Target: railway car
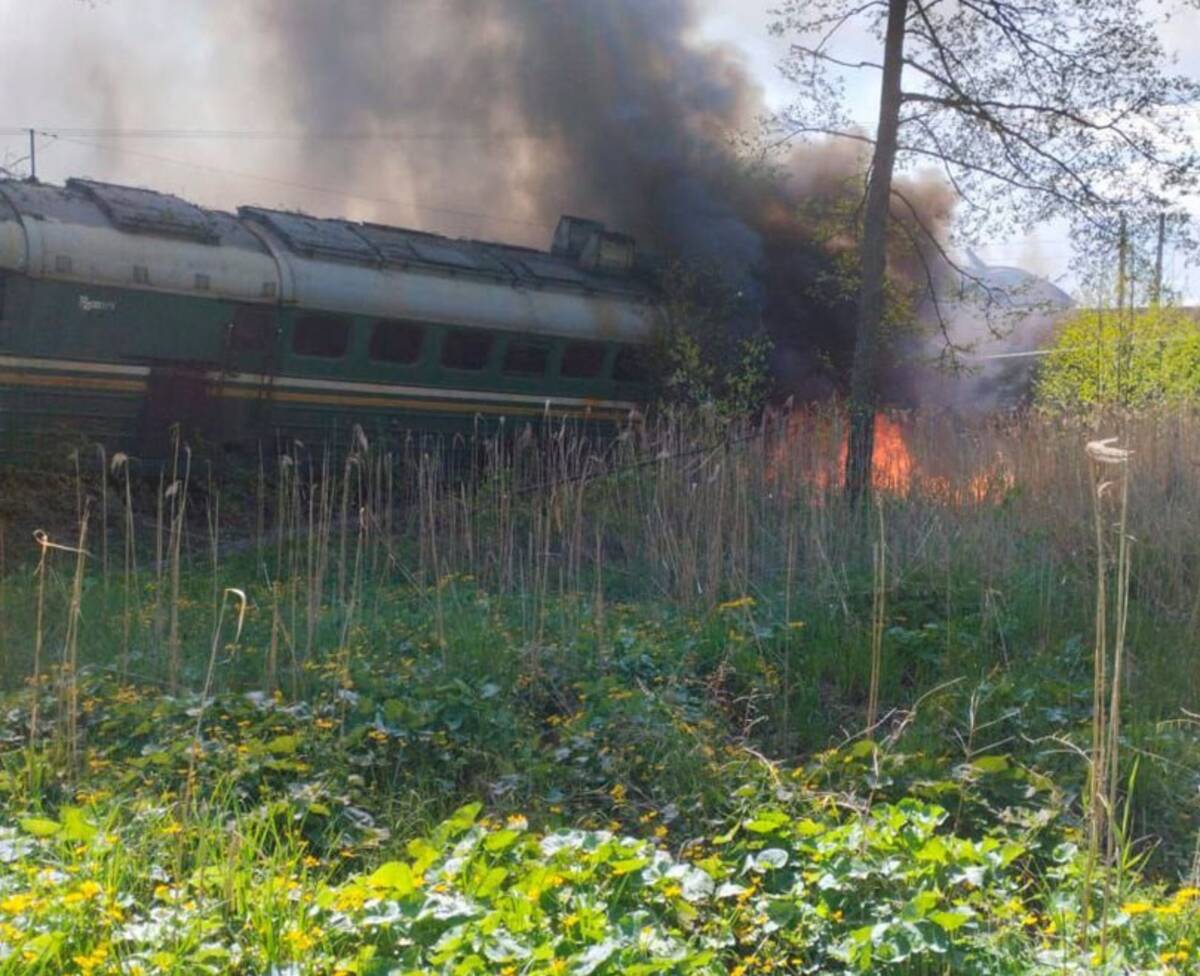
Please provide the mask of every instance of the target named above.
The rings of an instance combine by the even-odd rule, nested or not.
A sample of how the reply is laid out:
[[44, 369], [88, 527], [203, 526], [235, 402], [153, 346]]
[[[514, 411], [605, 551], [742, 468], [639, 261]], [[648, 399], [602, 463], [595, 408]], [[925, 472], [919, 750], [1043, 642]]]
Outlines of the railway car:
[[161, 457], [170, 427], [179, 422], [192, 441], [231, 451], [282, 436], [321, 441], [356, 424], [385, 437], [411, 431], [448, 433], [497, 427], [501, 421], [568, 417], [596, 427], [618, 423], [649, 395], [644, 353], [662, 316], [652, 281], [640, 271], [634, 241], [593, 221], [563, 216], [548, 251], [439, 236], [407, 229], [247, 206], [235, 214], [205, 209], [166, 193], [72, 178], [62, 186], [19, 180], [0, 181], [0, 457], [11, 458], [41, 446], [85, 439]]

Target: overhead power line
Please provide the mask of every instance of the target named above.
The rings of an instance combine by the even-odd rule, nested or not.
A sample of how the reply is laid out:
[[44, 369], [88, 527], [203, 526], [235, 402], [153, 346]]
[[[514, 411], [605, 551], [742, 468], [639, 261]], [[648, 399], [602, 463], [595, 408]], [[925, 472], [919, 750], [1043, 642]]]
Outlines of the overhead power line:
[[534, 227], [544, 230], [552, 229], [550, 225], [541, 222], [455, 208], [415, 203], [384, 197], [369, 195], [249, 172], [229, 169], [189, 160], [184, 160], [127, 148], [110, 146], [66, 135], [56, 130], [37, 130], [39, 134], [66, 143], [104, 151], [114, 151], [126, 155], [217, 174], [321, 194], [397, 207], [406, 207], [419, 211], [472, 219]]
[[[280, 141], [382, 141], [388, 142], [425, 141], [472, 142], [539, 140], [553, 138], [553, 132], [492, 130], [432, 131], [338, 131], [300, 130], [282, 131], [260, 130], [210, 129], [47, 127], [36, 127], [39, 132], [52, 133], [61, 136], [119, 140], [124, 139], [200, 140], [207, 139], [227, 141], [245, 140]], [[0, 126], [0, 135], [24, 135], [30, 127]]]

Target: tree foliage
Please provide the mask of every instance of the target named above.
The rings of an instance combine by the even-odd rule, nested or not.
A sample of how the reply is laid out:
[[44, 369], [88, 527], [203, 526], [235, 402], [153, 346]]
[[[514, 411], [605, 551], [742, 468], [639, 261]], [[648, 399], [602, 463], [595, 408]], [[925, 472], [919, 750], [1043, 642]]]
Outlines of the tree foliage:
[[1146, 308], [1135, 312], [1096, 308], [1076, 313], [1062, 325], [1054, 350], [1039, 370], [1036, 399], [1045, 406], [1061, 408], [1109, 405], [1144, 406], [1156, 403], [1200, 403], [1200, 331], [1194, 318], [1177, 307]]
[[[1115, 244], [1121, 211], [1158, 213], [1196, 184], [1197, 159], [1183, 107], [1200, 98], [1200, 84], [1172, 69], [1157, 26], [1171, 5], [1156, 0], [784, 0], [773, 30], [793, 40], [783, 68], [802, 96], [776, 119], [782, 142], [795, 138], [836, 136], [872, 146], [861, 251], [862, 281], [852, 414], [857, 417], [846, 474], [862, 488], [869, 482], [871, 394], [882, 311], [879, 300], [886, 268], [879, 266], [891, 210], [877, 199], [896, 196], [891, 172], [932, 162], [957, 192], [956, 235], [977, 240], [1003, 236], [1055, 218], [1066, 220], [1090, 254]], [[847, 107], [847, 78], [864, 73], [879, 75], [880, 112], [874, 137], [857, 127]], [[952, 260], [927, 227], [926, 234], [945, 261]]]
[[760, 410], [770, 390], [769, 360], [772, 344], [763, 327], [747, 324], [744, 297], [718, 272], [679, 262], [666, 269], [662, 281], [665, 298], [666, 326], [652, 354], [652, 364], [665, 404], [672, 407], [713, 408], [722, 417], [742, 417]]
[[[1173, 70], [1158, 29], [1160, 14], [1170, 14], [1172, 4], [1154, 0], [974, 0], [907, 0], [897, 166], [934, 164], [959, 194], [956, 231], [981, 241], [1025, 229], [1054, 217], [1065, 217], [1078, 232], [1115, 236], [1114, 216], [1123, 209], [1155, 213], [1196, 183], [1196, 158], [1184, 106], [1200, 97], [1200, 83]], [[789, 134], [833, 134], [870, 143], [874, 140], [856, 128], [846, 109], [845, 90], [848, 72], [881, 70], [878, 61], [840, 54], [835, 44], [853, 25], [880, 43], [888, 5], [880, 0], [787, 0], [774, 30], [796, 38], [782, 69], [805, 95], [776, 119], [780, 130]]]

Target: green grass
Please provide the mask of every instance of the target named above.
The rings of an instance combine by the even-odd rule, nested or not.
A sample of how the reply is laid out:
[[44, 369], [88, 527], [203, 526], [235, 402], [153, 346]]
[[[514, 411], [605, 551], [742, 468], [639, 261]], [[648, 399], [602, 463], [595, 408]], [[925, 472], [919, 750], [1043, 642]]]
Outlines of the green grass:
[[[1182, 499], [1200, 498], [1200, 471], [1158, 482], [1169, 457], [1146, 427], [1130, 505], [1136, 543], [1113, 809], [1087, 805], [1092, 726], [1092, 524], [1080, 429], [1047, 421], [1032, 441], [1023, 430], [962, 451], [961, 471], [1002, 447], [1015, 474], [987, 503], [965, 503], [941, 480], [882, 500], [887, 576], [872, 569], [876, 535], [814, 478], [792, 471], [782, 492], [778, 443], [759, 439], [715, 454], [670, 441], [676, 459], [589, 480], [603, 465], [579, 445], [552, 445], [533, 458], [494, 458], [475, 486], [442, 483], [438, 465], [360, 452], [340, 471], [293, 458], [262, 479], [220, 484], [139, 481], [123, 509], [125, 468], [106, 471], [108, 512], [88, 506], [87, 533], [48, 525], [60, 549], [9, 548], [0, 594], [0, 973], [729, 973], [1180, 973], [1200, 970], [1200, 900], [1192, 865], [1199, 829], [1195, 635], [1197, 570], [1188, 548], [1200, 540]], [[873, 609], [882, 613], [878, 724], [864, 730], [871, 690]], [[1113, 841], [1089, 858], [1089, 815]], [[94, 480], [80, 479], [78, 497], [102, 498]]]

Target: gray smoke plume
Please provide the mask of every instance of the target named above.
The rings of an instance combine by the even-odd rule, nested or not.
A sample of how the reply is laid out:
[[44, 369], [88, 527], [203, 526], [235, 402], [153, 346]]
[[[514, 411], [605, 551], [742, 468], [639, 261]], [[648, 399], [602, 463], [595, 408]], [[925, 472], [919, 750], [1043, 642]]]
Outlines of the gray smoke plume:
[[[266, 69], [288, 97], [294, 123], [312, 135], [306, 154], [322, 183], [341, 179], [413, 200], [456, 199], [464, 211], [505, 211], [537, 226], [518, 235], [544, 248], [547, 227], [564, 211], [602, 219], [661, 253], [714, 268], [744, 299], [743, 325], [763, 322], [777, 341], [777, 367], [785, 391], [811, 397], [829, 395], [850, 360], [853, 304], [821, 295], [814, 285], [829, 268], [831, 241], [818, 241], [801, 202], [860, 195], [865, 162], [860, 146], [846, 142], [800, 147], [777, 164], [782, 175], [770, 180], [749, 166], [736, 141], [757, 135], [765, 111], [761, 90], [734, 49], [693, 43], [701, 11], [694, 0], [451, 0], [403, 3], [369, 0], [335, 6], [320, 0], [259, 0], [252, 8], [258, 28], [271, 40], [274, 55]], [[929, 180], [913, 182], [908, 192], [936, 229], [949, 217], [941, 185]], [[339, 141], [332, 137], [345, 132], [414, 134], [393, 143]], [[448, 124], [479, 137], [435, 138]]]
[[[276, 52], [268, 67], [274, 85], [288, 92], [294, 121], [313, 136], [306, 150], [319, 178], [377, 187], [413, 200], [452, 199], [461, 210], [512, 214], [545, 228], [565, 211], [598, 217], [646, 242], [692, 258], [717, 260], [727, 266], [753, 267], [761, 260], [761, 235], [733, 205], [737, 166], [729, 141], [752, 129], [763, 105], [760, 91], [733, 50], [688, 44], [699, 15], [693, 0], [362, 0], [338, 5], [319, 0], [260, 0], [252, 9]], [[392, 142], [353, 142], [329, 138], [345, 132], [410, 135]], [[514, 235], [545, 247], [542, 228]]]
[[[852, 234], [830, 237], [812, 224], [824, 203], [860, 200], [866, 161], [861, 146], [845, 142], [801, 147], [775, 160], [779, 175], [769, 179], [749, 164], [738, 142], [757, 136], [765, 100], [738, 51], [698, 40], [703, 0], [256, 0], [160, 4], [155, 0], [48, 0], [36, 5], [0, 0], [13, 6], [9, 45], [0, 38], [0, 80], [18, 114], [35, 121], [128, 129], [258, 130], [285, 135], [280, 139], [145, 141], [94, 137], [84, 165], [53, 173], [139, 183], [221, 207], [259, 203], [545, 248], [560, 213], [597, 218], [636, 237], [640, 248], [714, 267], [746, 297], [742, 324], [763, 324], [775, 339], [782, 392], [813, 398], [835, 392], [848, 367], [853, 344], [854, 300], [827, 292], [831, 261], [854, 244]], [[947, 225], [953, 200], [935, 179], [916, 179], [904, 190], [935, 231]], [[46, 147], [51, 167], [83, 146], [64, 139]], [[921, 282], [923, 269], [897, 263], [898, 273]]]

